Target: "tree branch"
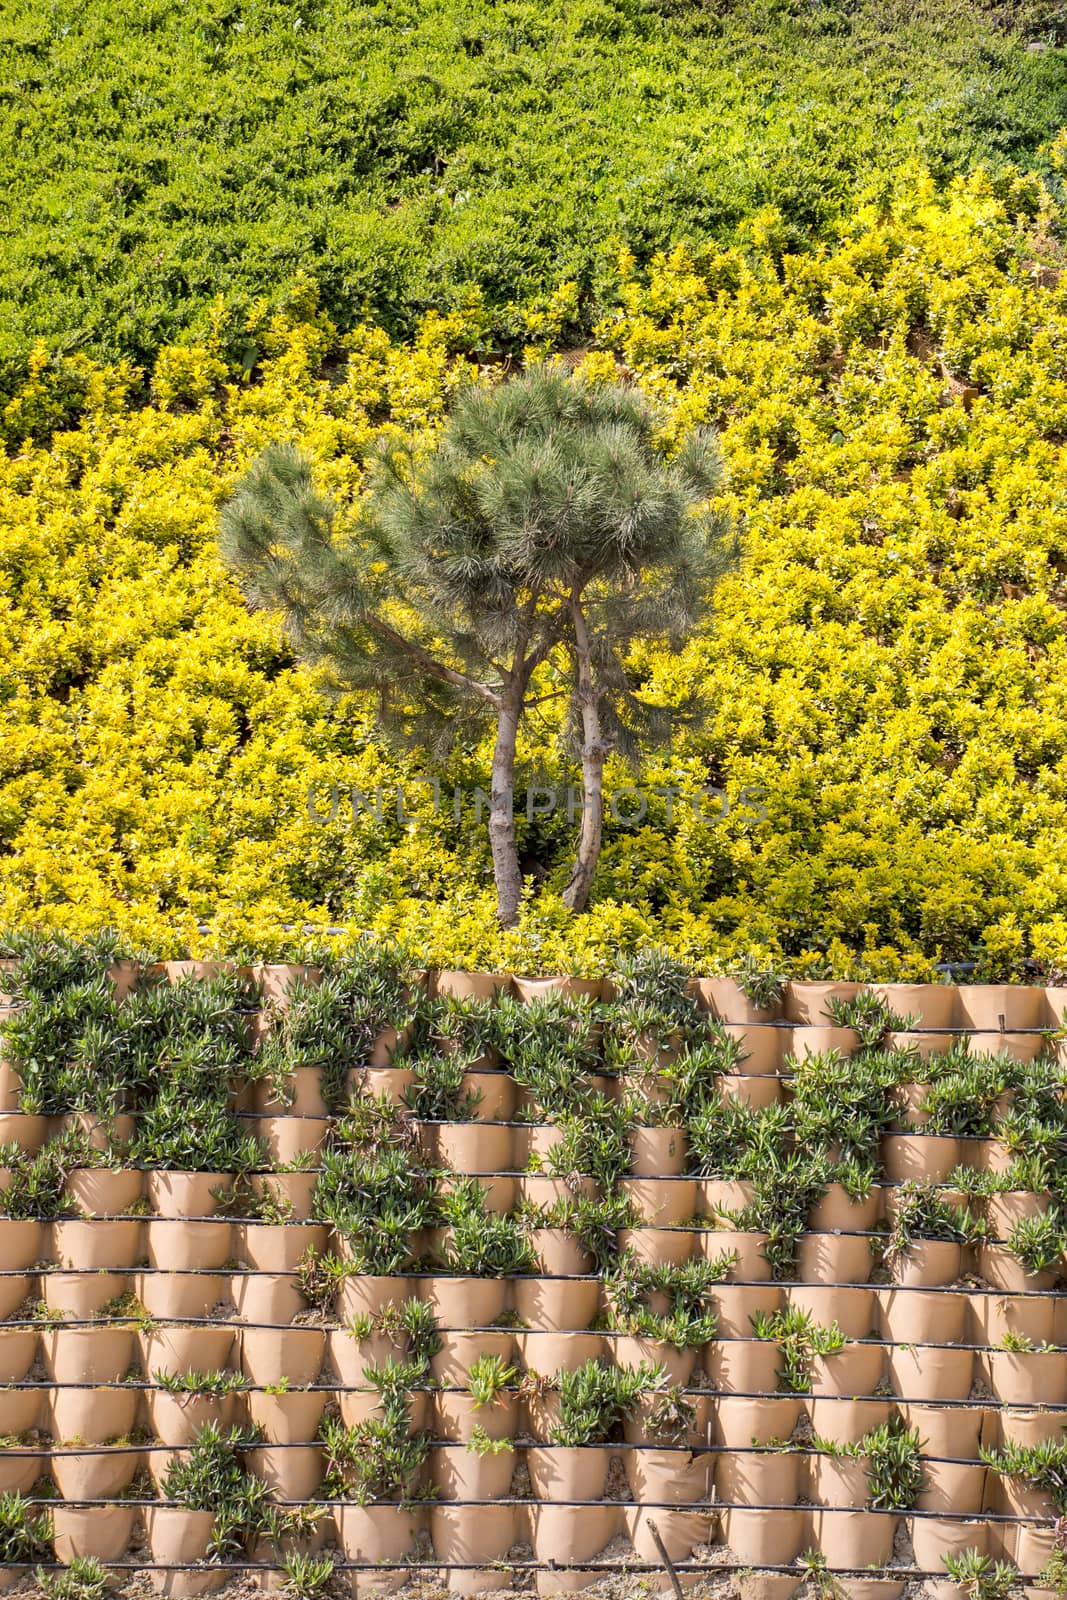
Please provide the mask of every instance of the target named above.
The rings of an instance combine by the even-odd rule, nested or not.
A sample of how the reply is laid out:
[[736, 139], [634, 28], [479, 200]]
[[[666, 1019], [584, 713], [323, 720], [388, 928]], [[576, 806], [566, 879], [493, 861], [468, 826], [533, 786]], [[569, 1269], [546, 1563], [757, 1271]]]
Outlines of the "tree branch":
[[538, 706], [547, 701], [550, 701], [565, 695], [570, 695], [572, 691], [569, 689], [562, 689], [539, 696], [525, 702], [525, 709], [531, 709]]
[[500, 694], [488, 686], [435, 660], [429, 653], [376, 616], [368, 615], [364, 620], [369, 629], [379, 637], [403, 652], [429, 675], [476, 695], [499, 711], [502, 703]]
[[547, 657], [560, 641], [562, 636], [562, 620], [555, 629], [550, 630], [542, 637], [541, 641], [528, 657], [524, 658], [524, 670], [528, 678]]

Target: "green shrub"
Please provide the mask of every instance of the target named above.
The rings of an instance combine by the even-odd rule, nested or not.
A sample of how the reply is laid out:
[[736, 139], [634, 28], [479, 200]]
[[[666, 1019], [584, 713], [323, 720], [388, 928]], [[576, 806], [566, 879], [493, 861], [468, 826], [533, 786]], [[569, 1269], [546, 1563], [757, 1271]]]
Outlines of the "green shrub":
[[[601, 247], [606, 236], [621, 236], [643, 257], [680, 239], [721, 240], [751, 231], [779, 256], [810, 230], [826, 230], [853, 196], [879, 186], [874, 174], [917, 156], [942, 177], [981, 161], [1026, 160], [1067, 117], [1060, 56], [1027, 52], [1028, 39], [1062, 36], [1062, 19], [1034, 0], [1009, 8], [1004, 29], [982, 4], [935, 4], [886, 24], [879, 6], [836, 3], [810, 11], [766, 0], [750, 7], [520, 3], [504, 11], [414, 4], [387, 12], [325, 0], [298, 14], [272, 0], [248, 16], [216, 11], [204, 0], [157, 13], [147, 29], [135, 10], [91, 4], [55, 20], [21, 0], [3, 44], [4, 79], [21, 90], [0, 111], [7, 227], [0, 279], [0, 391], [41, 335], [50, 341], [46, 380], [10, 420], [23, 434], [66, 426], [93, 383], [80, 351], [145, 361], [187, 329], [222, 328], [229, 358], [251, 368], [263, 352], [263, 333], [244, 320], [262, 296], [275, 306], [300, 305], [302, 268], [320, 280], [329, 313], [349, 324], [370, 310], [401, 332], [432, 307], [456, 336], [483, 348], [580, 338], [592, 302], [612, 284]], [[220, 364], [192, 350], [174, 352], [153, 383], [163, 403], [195, 403], [220, 382]]]

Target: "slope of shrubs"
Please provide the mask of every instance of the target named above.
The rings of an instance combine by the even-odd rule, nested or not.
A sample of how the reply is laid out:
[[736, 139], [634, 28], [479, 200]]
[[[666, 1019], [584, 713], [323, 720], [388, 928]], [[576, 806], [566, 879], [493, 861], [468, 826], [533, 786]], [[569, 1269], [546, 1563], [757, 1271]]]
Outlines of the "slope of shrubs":
[[581, 284], [582, 312], [608, 289], [601, 240], [618, 235], [645, 256], [682, 238], [729, 240], [762, 205], [778, 204], [796, 235], [826, 228], [878, 172], [915, 153], [943, 178], [982, 162], [1027, 161], [1067, 116], [1063, 9], [1047, 0], [988, 6], [977, 0], [801, 5], [785, 0], [706, 6], [683, 0], [576, 0], [484, 6], [465, 0], [410, 0], [407, 4], [306, 0], [296, 9], [277, 0], [164, 0], [48, 6], [15, 0], [0, 31], [0, 135], [5, 222], [0, 239], [0, 394], [39, 334], [103, 356], [151, 360], [161, 344], [207, 323], [217, 295], [228, 307], [228, 348], [239, 361], [248, 344], [239, 319], [252, 296], [277, 293], [301, 266], [316, 275], [329, 313], [347, 328], [369, 310], [395, 332], [408, 333], [424, 308], [465, 305], [473, 287], [489, 305], [493, 341], [522, 336], [516, 311], [570, 276]]
[[[384, 432], [430, 439], [455, 386], [473, 380], [486, 320], [476, 309], [426, 317], [406, 344], [365, 323], [341, 339], [305, 285], [279, 311], [253, 310], [246, 333], [263, 357], [250, 373], [228, 364], [222, 336], [161, 351], [147, 403], [130, 400], [135, 372], [36, 349], [31, 377], [2, 413], [11, 456], [0, 464], [0, 560], [4, 616], [0, 668], [0, 916], [84, 928], [106, 921], [175, 952], [209, 924], [208, 942], [278, 946], [284, 924], [342, 922], [406, 936], [429, 964], [579, 970], [650, 930], [682, 953], [763, 949], [804, 972], [855, 967], [882, 976], [947, 957], [1002, 975], [1032, 956], [1054, 971], [1067, 966], [1064, 633], [1067, 294], [1059, 275], [1061, 213], [1036, 178], [975, 174], [943, 195], [917, 170], [881, 202], [856, 212], [833, 244], [792, 256], [782, 218], [767, 211], [746, 249], [673, 250], [642, 273], [627, 254], [614, 262], [620, 292], [581, 365], [592, 380], [627, 370], [663, 403], [666, 439], [697, 419], [720, 427], [746, 559], [722, 592], [717, 626], [675, 659], [650, 650], [640, 662], [649, 691], [667, 700], [698, 687], [710, 714], [635, 778], [619, 767], [608, 787], [638, 783], [649, 796], [649, 818], [636, 828], [611, 819], [592, 914], [575, 925], [557, 900], [571, 829], [564, 809], [521, 825], [532, 896], [521, 933], [504, 938], [494, 931], [488, 847], [468, 805], [454, 818], [451, 789], [485, 784], [485, 750], [459, 751], [445, 767], [388, 752], [375, 738], [369, 705], [326, 706], [264, 618], [248, 616], [213, 554], [217, 500], [267, 439], [291, 436], [311, 451], [343, 508], [358, 494], [367, 446]], [[562, 781], [551, 723], [535, 722], [524, 737], [524, 781]], [[526, 329], [533, 354], [564, 340], [572, 288], [566, 283]], [[706, 784], [728, 792], [728, 816], [697, 816], [688, 800]], [[354, 785], [384, 806], [353, 823], [344, 793]], [[308, 816], [310, 782], [325, 817], [334, 781], [343, 793], [333, 822]], [[442, 809], [433, 815], [425, 773], [441, 777]], [[407, 815], [397, 818], [396, 783], [407, 783]]]

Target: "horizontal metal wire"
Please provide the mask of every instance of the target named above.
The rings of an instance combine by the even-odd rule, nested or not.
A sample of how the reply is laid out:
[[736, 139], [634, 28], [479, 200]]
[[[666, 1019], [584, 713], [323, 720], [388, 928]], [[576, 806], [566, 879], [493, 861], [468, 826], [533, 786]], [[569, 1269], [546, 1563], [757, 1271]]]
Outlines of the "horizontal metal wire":
[[[46, 1227], [62, 1223], [98, 1224], [105, 1226], [118, 1222], [132, 1222], [143, 1224], [185, 1225], [191, 1223], [209, 1223], [223, 1227], [283, 1227], [290, 1230], [324, 1228], [331, 1233], [335, 1231], [331, 1224], [310, 1219], [280, 1223], [265, 1223], [254, 1217], [207, 1215], [187, 1215], [172, 1217], [131, 1213], [110, 1213], [91, 1216], [72, 1215], [51, 1217], [35, 1216], [13, 1219], [0, 1216], [0, 1229], [5, 1221], [30, 1222]], [[639, 1221], [610, 1230], [616, 1232], [638, 1232], [652, 1230], [674, 1234], [689, 1234], [702, 1237], [711, 1236], [726, 1242], [736, 1234], [763, 1236], [763, 1230], [702, 1228], [678, 1224]], [[804, 1229], [797, 1240], [812, 1237], [859, 1238], [878, 1241], [888, 1238], [885, 1230], [869, 1229], [812, 1229]], [[68, 1272], [80, 1270], [126, 1272], [142, 1270], [166, 1271], [167, 1269], [138, 1268], [134, 1265], [100, 1269], [81, 1269], [50, 1265], [51, 1271]], [[511, 1178], [513, 1174], [480, 1172], [468, 1174], [448, 1174], [457, 1177], [468, 1177], [478, 1180], [484, 1179]], [[246, 1266], [237, 1266], [233, 1271], [273, 1275], [270, 1269]], [[1008, 1239], [987, 1236], [979, 1243], [1008, 1246]], [[522, 1278], [553, 1276], [553, 1274], [513, 1275], [510, 1281], [522, 1281]], [[449, 1276], [446, 1272], [434, 1273], [431, 1269], [422, 1276]], [[868, 1283], [862, 1287], [896, 1287], [892, 1284], [875, 1285]], [[693, 1180], [651, 1180], [637, 1179], [641, 1182], [653, 1181], [664, 1182]], [[763, 1280], [782, 1285], [790, 1280]], [[221, 1272], [225, 1269], [204, 1268], [205, 1272]], [[916, 1239], [916, 1243], [944, 1241]], [[825, 1286], [838, 1286], [836, 1281]], [[598, 1274], [575, 1275], [592, 1277]]]
[[[411, 1116], [412, 1124], [428, 1127], [457, 1126], [504, 1127], [514, 1130], [549, 1127], [557, 1125], [544, 1119], [434, 1119]], [[234, 1108], [231, 1113], [236, 1118], [245, 1120], [306, 1121], [339, 1123], [344, 1121], [345, 1107], [337, 1111], [318, 1113], [302, 1113], [285, 1110], [255, 1111]], [[954, 1138], [970, 1143], [999, 1142], [994, 1134], [938, 1134], [921, 1126], [916, 1128], [886, 1129], [878, 1136], [880, 1141], [889, 1138]], [[793, 1082], [798, 1074], [771, 1073], [724, 1073], [712, 1075], [720, 1080], [771, 1081]], [[13, 1108], [0, 1114], [8, 1118], [28, 1117], [36, 1121], [55, 1122], [68, 1115], [99, 1115], [92, 1112], [72, 1110], [64, 1113], [35, 1113]], [[164, 1168], [131, 1162], [122, 1169], [149, 1173], [209, 1169], [184, 1169]], [[246, 1169], [256, 1175], [277, 1172], [276, 1166]], [[604, 1078], [621, 1077], [625, 1074], [593, 1071], [590, 1076]], [[500, 1069], [484, 1069], [483, 1076], [511, 1076]], [[657, 1125], [634, 1124], [637, 1131], [654, 1130]], [[129, 1112], [117, 1112], [113, 1115], [139, 1115], [137, 1109]], [[319, 1169], [299, 1168], [286, 1170], [310, 1171]], [[100, 1121], [105, 1123], [110, 1119], [100, 1114]], [[528, 1177], [552, 1174], [527, 1173]], [[366, 1070], [390, 1070], [370, 1068]]]
[[[1067, 1412], [1067, 1403], [1038, 1401], [1014, 1402], [994, 1398], [980, 1400], [931, 1397], [914, 1398], [881, 1394], [848, 1396], [805, 1392], [718, 1390], [681, 1385], [681, 1392], [688, 1396], [728, 1399], [765, 1400], [828, 1401], [832, 1403], [877, 1402], [892, 1406], [928, 1406], [947, 1409], [965, 1409], [990, 1411]], [[0, 1385], [0, 1395], [13, 1392], [92, 1391], [113, 1391], [173, 1393], [164, 1386], [146, 1379], [132, 1379], [64, 1381], [28, 1378]], [[328, 1394], [371, 1394], [380, 1392], [370, 1388], [333, 1383], [296, 1386], [284, 1393], [292, 1394], [323, 1393]], [[469, 1394], [469, 1389], [460, 1385], [439, 1387], [411, 1385], [408, 1392], [415, 1394]], [[249, 1383], [229, 1390], [219, 1398], [251, 1393], [277, 1392], [275, 1385]], [[177, 1391], [187, 1399], [208, 1391]]]
[[[1048, 1516], [998, 1513], [990, 1511], [958, 1512], [903, 1510], [817, 1505], [808, 1502], [760, 1504], [745, 1502], [689, 1502], [646, 1500], [599, 1500], [516, 1498], [502, 1497], [498, 1499], [442, 1499], [412, 1502], [395, 1508], [409, 1511], [465, 1508], [510, 1507], [587, 1509], [605, 1507], [622, 1510], [670, 1511], [675, 1513], [711, 1516], [734, 1510], [762, 1512], [804, 1511], [826, 1511], [853, 1514], [858, 1510], [864, 1515], [966, 1523], [971, 1521], [988, 1522], [1011, 1526], [1041, 1527], [1054, 1524], [1057, 1519], [1053, 1513]], [[122, 1507], [137, 1510], [154, 1508], [189, 1509], [178, 1502], [161, 1499], [139, 1500], [118, 1498], [63, 1500], [56, 1497], [25, 1497], [28, 1505], [50, 1508], [59, 1506], [94, 1507]], [[285, 1508], [319, 1506], [329, 1508], [350, 1506], [356, 1509], [393, 1509], [392, 1503], [380, 1503], [372, 1507], [359, 1507], [356, 1502], [324, 1499], [303, 1501], [277, 1499], [273, 1503]]]
[[[703, 1444], [661, 1444], [622, 1441], [615, 1443], [592, 1443], [579, 1448], [619, 1455], [638, 1452], [673, 1453], [691, 1458], [699, 1456], [736, 1455], [767, 1457], [788, 1455], [799, 1460], [826, 1458], [841, 1459], [842, 1455], [809, 1446], [794, 1446]], [[16, 1445], [0, 1449], [0, 1461], [18, 1460], [39, 1461], [46, 1466], [55, 1456], [63, 1461], [90, 1457], [182, 1453], [193, 1449], [193, 1444], [169, 1444], [156, 1438], [141, 1444], [32, 1446]], [[272, 1451], [325, 1450], [325, 1443], [316, 1437], [308, 1440], [279, 1443], [264, 1439], [238, 1444], [234, 1447], [241, 1454], [267, 1449]], [[512, 1439], [507, 1445], [513, 1452], [566, 1450], [572, 1447], [531, 1439]], [[985, 1466], [979, 1457], [945, 1457], [920, 1453], [923, 1464], [941, 1465]], [[434, 1437], [425, 1440], [428, 1450], [452, 1450], [470, 1453], [467, 1443], [460, 1440]], [[843, 1459], [862, 1460], [862, 1454], [858, 1452]]]
[[[93, 1330], [102, 1331], [143, 1331], [147, 1336], [163, 1328], [208, 1328], [237, 1335], [256, 1331], [344, 1333], [358, 1342], [346, 1324], [335, 1319], [332, 1323], [276, 1323], [210, 1318], [178, 1317], [154, 1314], [143, 1319], [128, 1314], [105, 1317], [68, 1318], [58, 1312], [32, 1318], [12, 1318], [0, 1323], [0, 1331], [35, 1331], [44, 1336], [65, 1331]], [[718, 1335], [695, 1344], [675, 1346], [652, 1335], [627, 1333], [623, 1331], [595, 1329], [549, 1329], [498, 1324], [452, 1326], [437, 1324], [434, 1331], [439, 1335], [543, 1335], [554, 1338], [595, 1337], [609, 1341], [632, 1338], [678, 1351], [702, 1351], [711, 1346], [733, 1346], [774, 1347], [777, 1341], [752, 1335]], [[866, 1335], [847, 1339], [847, 1347], [888, 1350], [923, 1349], [979, 1353], [1038, 1354], [1061, 1353], [1065, 1346], [1053, 1350], [1007, 1351], [1002, 1347], [959, 1341], [910, 1340], [905, 1342]], [[814, 1286], [828, 1289], [857, 1286], [830, 1284]], [[731, 1393], [735, 1392], [715, 1390], [707, 1392]], [[893, 1398], [879, 1395], [872, 1398]]]
[[[679, 1386], [684, 1395], [725, 1399], [823, 1401], [834, 1403], [879, 1402], [891, 1406], [935, 1406], [939, 1408], [999, 1411], [1038, 1411], [1058, 1414], [1067, 1411], [1067, 1402], [1010, 1402], [997, 1400], [945, 1399], [929, 1396], [917, 1398], [881, 1394], [848, 1396], [776, 1391], [729, 1391]], [[13, 1392], [92, 1391], [124, 1390], [128, 1392], [174, 1393], [188, 1399], [206, 1391], [170, 1391], [163, 1385], [144, 1379], [89, 1380], [57, 1382], [52, 1379], [26, 1379], [0, 1385], [0, 1395]], [[380, 1392], [369, 1387], [360, 1388], [337, 1383], [295, 1386], [285, 1393], [372, 1394]], [[276, 1386], [249, 1383], [210, 1398], [225, 1398], [242, 1394], [276, 1392]], [[415, 1394], [469, 1394], [469, 1389], [459, 1385], [440, 1388], [412, 1385], [408, 1391]]]

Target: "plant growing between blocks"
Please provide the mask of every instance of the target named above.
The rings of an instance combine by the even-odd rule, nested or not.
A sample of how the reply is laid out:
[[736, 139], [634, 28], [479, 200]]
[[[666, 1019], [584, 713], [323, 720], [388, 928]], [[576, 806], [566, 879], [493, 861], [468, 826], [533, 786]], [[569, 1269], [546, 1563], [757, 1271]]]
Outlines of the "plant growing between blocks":
[[842, 1350], [846, 1342], [845, 1336], [836, 1322], [826, 1327], [814, 1321], [810, 1313], [793, 1305], [772, 1314], [757, 1311], [750, 1317], [755, 1338], [770, 1340], [779, 1346], [783, 1363], [779, 1376], [783, 1387], [790, 1392], [804, 1394], [810, 1392], [812, 1359], [817, 1356], [830, 1356]]
[[553, 1444], [569, 1448], [608, 1443], [625, 1416], [633, 1412], [642, 1394], [657, 1386], [661, 1380], [661, 1371], [644, 1362], [636, 1369], [620, 1370], [591, 1359], [574, 1370], [558, 1374], [559, 1418], [551, 1427], [549, 1436]]
[[1018, 1580], [1017, 1569], [1009, 1562], [997, 1561], [973, 1547], [958, 1554], [947, 1554], [942, 1558], [948, 1575], [958, 1585], [969, 1600], [1005, 1600]]

